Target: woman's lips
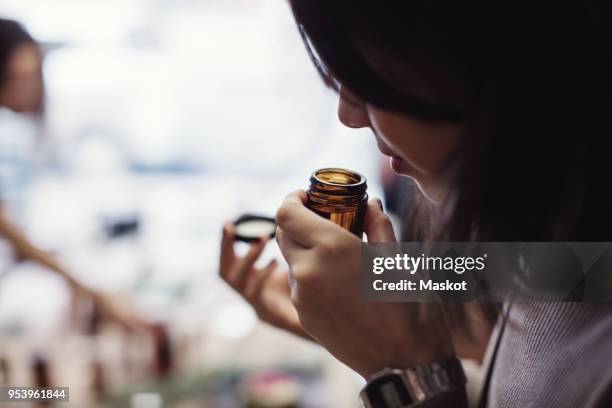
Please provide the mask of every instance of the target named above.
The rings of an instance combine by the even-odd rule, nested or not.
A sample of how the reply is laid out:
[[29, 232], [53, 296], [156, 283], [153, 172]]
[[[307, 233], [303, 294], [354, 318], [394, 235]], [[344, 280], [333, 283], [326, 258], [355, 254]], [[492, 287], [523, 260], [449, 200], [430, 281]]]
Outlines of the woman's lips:
[[386, 146], [382, 145], [379, 141], [379, 143], [377, 143], [378, 148], [381, 153], [388, 156], [392, 156], [393, 155], [390, 150]]
[[376, 137], [376, 143], [379, 150], [383, 155], [389, 156], [393, 156], [393, 154], [389, 148], [382, 142], [375, 132], [374, 133]]
[[401, 169], [405, 167], [406, 166], [404, 166], [406, 162], [400, 157], [396, 155], [395, 155], [389, 150], [379, 145], [379, 149], [381, 152], [383, 154], [390, 157], [390, 165], [393, 170], [397, 173], [401, 173]]
[[379, 151], [383, 154], [390, 157], [390, 166], [396, 173], [400, 173], [400, 169], [404, 167], [405, 161], [400, 157], [395, 155], [386, 145], [382, 143], [377, 136], [377, 143]]

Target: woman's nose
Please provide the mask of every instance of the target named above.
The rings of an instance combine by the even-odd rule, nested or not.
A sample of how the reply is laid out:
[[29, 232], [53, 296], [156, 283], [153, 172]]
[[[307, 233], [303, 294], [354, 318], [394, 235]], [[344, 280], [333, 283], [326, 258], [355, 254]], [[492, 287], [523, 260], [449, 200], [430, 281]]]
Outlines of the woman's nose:
[[341, 123], [350, 128], [360, 128], [369, 127], [370, 123], [367, 110], [367, 105], [356, 97], [348, 93], [343, 89], [341, 89], [338, 108], [338, 117]]

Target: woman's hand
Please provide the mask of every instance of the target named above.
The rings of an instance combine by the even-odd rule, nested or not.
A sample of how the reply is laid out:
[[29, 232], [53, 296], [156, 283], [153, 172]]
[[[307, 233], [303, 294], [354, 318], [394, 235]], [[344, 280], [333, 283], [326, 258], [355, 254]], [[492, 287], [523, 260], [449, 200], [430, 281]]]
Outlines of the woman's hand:
[[[446, 326], [440, 305], [435, 303], [391, 303], [367, 302], [361, 296], [360, 283], [361, 240], [339, 226], [315, 214], [304, 206], [307, 194], [300, 190], [289, 195], [277, 212], [277, 238], [281, 251], [290, 266], [291, 281], [291, 300], [295, 306], [303, 329], [336, 357], [366, 378], [385, 367], [412, 367], [453, 355], [451, 338]], [[393, 242], [395, 238], [390, 221], [383, 212], [379, 200], [370, 200], [364, 222], [364, 228], [370, 242]]]
[[261, 320], [276, 327], [283, 329], [310, 340], [313, 340], [303, 329], [300, 324], [297, 313], [290, 299], [290, 291], [287, 272], [278, 268], [276, 261], [272, 260], [265, 268], [255, 268], [255, 263], [261, 254], [268, 240], [263, 239], [256, 243], [252, 244], [250, 249], [244, 257], [240, 258], [235, 255], [234, 248], [235, 239], [233, 225], [229, 223], [223, 226], [219, 275], [247, 301], [251, 304]]

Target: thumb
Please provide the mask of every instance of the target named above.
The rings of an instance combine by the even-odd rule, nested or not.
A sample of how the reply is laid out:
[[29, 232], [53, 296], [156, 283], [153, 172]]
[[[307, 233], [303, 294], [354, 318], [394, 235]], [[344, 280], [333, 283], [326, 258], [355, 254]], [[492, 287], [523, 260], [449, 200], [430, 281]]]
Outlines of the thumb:
[[382, 202], [377, 198], [369, 200], [364, 220], [364, 230], [367, 236], [369, 242], [397, 242], [392, 225], [388, 216], [382, 211]]

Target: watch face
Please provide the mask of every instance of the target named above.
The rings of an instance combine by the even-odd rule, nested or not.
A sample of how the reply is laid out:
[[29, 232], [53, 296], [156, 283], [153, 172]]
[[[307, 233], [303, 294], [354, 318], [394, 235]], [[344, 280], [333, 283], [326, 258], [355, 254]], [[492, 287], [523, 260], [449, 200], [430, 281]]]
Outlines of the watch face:
[[371, 381], [368, 385], [366, 392], [368, 398], [373, 407], [396, 408], [403, 407], [412, 403], [412, 399], [407, 389], [401, 376], [395, 373], [388, 373]]

